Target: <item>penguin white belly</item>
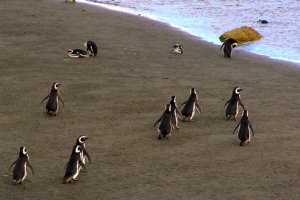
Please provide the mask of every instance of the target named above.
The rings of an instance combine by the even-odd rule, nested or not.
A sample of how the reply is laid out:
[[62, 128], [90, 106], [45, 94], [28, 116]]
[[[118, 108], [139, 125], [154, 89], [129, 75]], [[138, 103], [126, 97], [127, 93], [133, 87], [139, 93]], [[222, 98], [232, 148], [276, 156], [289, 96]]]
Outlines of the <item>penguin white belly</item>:
[[27, 161], [24, 165], [24, 175], [22, 179], [22, 181], [26, 178], [27, 174]]
[[251, 137], [251, 130], [249, 126], [249, 124], [247, 128], [248, 128], [248, 132], [247, 130], [248, 134], [248, 139], [244, 142], [247, 143], [245, 142], [250, 143]]
[[57, 112], [59, 105], [59, 100], [57, 95], [56, 99], [57, 107], [55, 112]]
[[190, 118], [191, 121], [194, 116], [196, 110], [195, 109], [195, 102], [193, 105], [192, 114]]
[[77, 161], [76, 166], [76, 172], [73, 177], [73, 179], [76, 179], [79, 174], [79, 167], [80, 169], [79, 161]]

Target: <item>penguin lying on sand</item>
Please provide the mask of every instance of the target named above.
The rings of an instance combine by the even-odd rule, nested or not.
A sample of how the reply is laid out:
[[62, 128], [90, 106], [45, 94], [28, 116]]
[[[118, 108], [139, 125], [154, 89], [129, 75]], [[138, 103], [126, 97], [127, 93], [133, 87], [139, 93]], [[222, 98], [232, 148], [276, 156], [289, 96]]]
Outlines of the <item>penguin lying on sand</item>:
[[89, 57], [89, 53], [87, 51], [80, 49], [68, 49], [68, 52], [67, 50], [69, 57], [76, 58], [85, 58]]
[[177, 54], [182, 54], [183, 52], [183, 47], [179, 44], [174, 44], [171, 49], [171, 52]]
[[25, 147], [20, 147], [19, 155], [18, 159], [14, 162], [12, 164], [9, 169], [11, 169], [11, 167], [15, 166], [13, 172], [13, 179], [14, 185], [21, 184], [25, 179], [27, 175], [27, 170], [29, 170], [34, 176], [34, 171], [32, 166], [29, 162], [29, 156], [27, 152]]

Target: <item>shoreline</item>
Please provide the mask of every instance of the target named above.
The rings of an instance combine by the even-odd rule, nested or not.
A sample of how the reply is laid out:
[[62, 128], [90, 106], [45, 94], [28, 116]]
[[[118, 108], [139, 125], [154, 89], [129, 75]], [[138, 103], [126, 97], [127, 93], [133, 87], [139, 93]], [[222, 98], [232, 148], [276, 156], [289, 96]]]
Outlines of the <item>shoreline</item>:
[[[98, 7], [106, 9], [117, 12], [120, 12], [138, 17], [144, 17], [157, 22], [161, 23], [165, 23], [166, 25], [178, 30], [178, 31], [183, 32], [194, 37], [198, 38], [203, 41], [208, 42], [208, 43], [216, 46], [220, 46], [222, 44], [219, 44], [205, 40], [203, 37], [196, 34], [186, 28], [179, 26], [176, 25], [167, 21], [162, 20], [155, 16], [150, 14], [140, 14], [140, 12], [132, 10], [129, 8], [122, 7], [117, 5], [103, 3], [97, 2], [93, 2], [86, 0], [78, 0], [77, 3], [80, 3]], [[300, 66], [300, 61], [297, 61], [288, 59], [284, 59], [273, 57], [272, 56], [256, 52], [248, 51], [250, 50], [239, 49], [239, 51], [246, 52], [260, 56], [267, 57], [265, 58], [281, 62], [285, 62], [297, 65], [299, 68]]]
[[[1, 181], [0, 193], [4, 199], [69, 199], [74, 198], [99, 199], [289, 199], [299, 199], [300, 175], [299, 153], [294, 149], [299, 149], [300, 83], [300, 71], [294, 63], [276, 61], [238, 50], [234, 52], [232, 59], [225, 59], [220, 52], [218, 47], [165, 24], [145, 18], [87, 5], [66, 3], [60, 0], [29, 0], [25, 1], [11, 0], [0, 1], [0, 8], [3, 18], [0, 22], [2, 29], [0, 46], [5, 49], [6, 55], [0, 59], [1, 101], [0, 109], [2, 113], [0, 130], [2, 139], [0, 163]], [[157, 141], [157, 130], [152, 126], [162, 113], [171, 96], [176, 94], [178, 106], [188, 98], [190, 87], [196, 88], [202, 113], [195, 116], [193, 122], [179, 123], [180, 129], [173, 133], [170, 140]], [[243, 88], [241, 94], [243, 102], [248, 110], [255, 134], [248, 146], [240, 147], [236, 137], [232, 132], [241, 117], [240, 113], [237, 122], [224, 120], [225, 110], [223, 106], [230, 97], [234, 86]], [[80, 135], [86, 135], [91, 138], [85, 145], [92, 159], [92, 163], [87, 165], [87, 172], [79, 174], [79, 182], [75, 184], [62, 184], [64, 169], [76, 139]], [[26, 146], [35, 175], [28, 174], [24, 185], [12, 186], [12, 171], [7, 170], [12, 162], [16, 160], [20, 146]], [[61, 82], [60, 93], [66, 107], [60, 107], [56, 117], [49, 117], [44, 114], [45, 104], [40, 105], [41, 100], [48, 94], [53, 82]], [[93, 40], [98, 46], [98, 56], [82, 59], [68, 58], [67, 48], [84, 48], [85, 40]], [[184, 53], [180, 55], [170, 54], [170, 47], [178, 41], [184, 46]]]

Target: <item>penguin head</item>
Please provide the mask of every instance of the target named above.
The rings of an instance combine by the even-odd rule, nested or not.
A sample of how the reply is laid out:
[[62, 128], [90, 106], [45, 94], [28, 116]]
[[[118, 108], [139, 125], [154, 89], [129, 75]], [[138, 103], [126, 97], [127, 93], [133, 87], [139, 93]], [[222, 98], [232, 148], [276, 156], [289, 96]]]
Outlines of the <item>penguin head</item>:
[[237, 43], [232, 43], [231, 46], [233, 48], [237, 47]]
[[75, 145], [73, 149], [74, 153], [79, 154], [81, 150], [81, 149], [80, 145]]
[[176, 96], [172, 96], [171, 98], [171, 102], [177, 103], [176, 102]]
[[239, 95], [242, 90], [243, 89], [239, 87], [235, 87], [233, 90], [233, 94], [238, 95]]
[[61, 84], [60, 84], [56, 82], [54, 84], [53, 82], [52, 88], [53, 90], [57, 90], [58, 88]]
[[27, 155], [27, 151], [25, 146], [21, 146], [23, 147], [20, 147], [20, 153], [19, 151], [20, 156], [24, 156]]
[[72, 49], [68, 49], [67, 51], [70, 55], [71, 53], [72, 55], [73, 51]]
[[243, 112], [243, 116], [248, 117], [248, 110], [244, 110]]
[[195, 88], [191, 88], [190, 90], [190, 94], [196, 94], [196, 89]]
[[171, 105], [170, 104], [166, 104], [166, 111], [171, 112]]
[[179, 44], [174, 44], [171, 49], [171, 52], [174, 53], [179, 54], [183, 53], [183, 47]]
[[85, 142], [85, 141], [89, 139], [87, 136], [79, 136], [77, 140], [77, 144], [81, 144]]

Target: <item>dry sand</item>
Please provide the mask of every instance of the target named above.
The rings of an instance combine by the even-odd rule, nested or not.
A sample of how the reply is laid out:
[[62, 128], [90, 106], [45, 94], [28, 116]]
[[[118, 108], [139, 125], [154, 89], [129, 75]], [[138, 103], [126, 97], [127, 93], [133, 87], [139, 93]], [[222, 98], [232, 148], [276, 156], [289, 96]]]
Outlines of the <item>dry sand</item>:
[[[1, 175], [0, 199], [205, 199], [300, 199], [300, 161], [299, 157], [300, 143], [299, 123], [300, 109], [300, 66], [292, 63], [282, 62], [251, 54], [235, 49], [232, 59], [224, 59], [217, 46], [210, 44], [160, 23], [139, 17], [80, 4], [68, 4], [58, 0], [0, 0], [0, 44], [2, 51], [0, 59], [1, 115], [0, 125], [1, 141], [0, 171]], [[176, 131], [168, 141], [158, 141], [156, 129], [152, 127], [163, 111], [165, 105], [172, 95], [177, 95], [178, 105], [187, 99], [190, 87], [195, 87], [198, 92], [202, 115], [197, 114], [193, 122], [180, 124], [181, 129]], [[230, 96], [234, 86], [239, 86], [244, 89], [241, 94], [256, 133], [251, 143], [243, 148], [238, 145], [237, 136], [231, 134], [237, 122], [224, 120], [225, 110], [223, 105]], [[92, 158], [92, 164], [86, 166], [88, 171], [79, 175], [80, 182], [74, 184], [61, 184], [65, 166], [77, 137], [84, 134], [92, 138], [87, 144], [87, 149]], [[12, 186], [12, 171], [8, 171], [8, 167], [18, 157], [19, 146], [27, 146], [32, 164], [36, 172], [35, 176], [29, 174], [24, 185]], [[44, 107], [39, 102], [49, 93], [51, 84], [56, 81], [62, 84], [60, 91], [65, 103], [65, 108], [60, 107], [57, 117], [49, 117], [44, 114]], [[86, 59], [72, 59], [67, 56], [66, 48], [83, 48], [85, 40], [93, 40], [98, 44], [100, 52], [98, 56]], [[185, 52], [181, 56], [169, 53], [172, 44], [179, 42], [184, 46]]]

